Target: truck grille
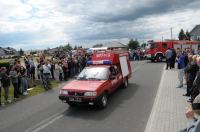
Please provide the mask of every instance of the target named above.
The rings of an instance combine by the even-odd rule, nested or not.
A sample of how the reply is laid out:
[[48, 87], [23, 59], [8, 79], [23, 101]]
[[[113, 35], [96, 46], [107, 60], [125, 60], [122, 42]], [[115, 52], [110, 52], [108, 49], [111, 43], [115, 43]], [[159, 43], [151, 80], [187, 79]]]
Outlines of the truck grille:
[[68, 92], [68, 95], [75, 96], [84, 96], [84, 92]]

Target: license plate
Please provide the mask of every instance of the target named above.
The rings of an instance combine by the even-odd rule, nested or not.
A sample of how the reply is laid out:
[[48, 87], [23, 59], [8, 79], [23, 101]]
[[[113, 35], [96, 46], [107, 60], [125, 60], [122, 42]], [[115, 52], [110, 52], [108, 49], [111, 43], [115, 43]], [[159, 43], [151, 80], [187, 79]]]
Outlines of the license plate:
[[69, 101], [76, 102], [82, 102], [82, 99], [80, 98], [71, 97], [70, 96]]

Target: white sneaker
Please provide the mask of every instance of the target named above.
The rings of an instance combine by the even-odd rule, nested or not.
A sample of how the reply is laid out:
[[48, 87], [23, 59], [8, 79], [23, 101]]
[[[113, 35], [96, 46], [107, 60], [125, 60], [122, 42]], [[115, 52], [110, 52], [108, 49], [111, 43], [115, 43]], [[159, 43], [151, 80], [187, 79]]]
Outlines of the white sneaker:
[[12, 102], [9, 98], [9, 100], [7, 100], [7, 103], [11, 103]]
[[23, 94], [24, 96], [28, 95], [28, 92], [24, 92]]

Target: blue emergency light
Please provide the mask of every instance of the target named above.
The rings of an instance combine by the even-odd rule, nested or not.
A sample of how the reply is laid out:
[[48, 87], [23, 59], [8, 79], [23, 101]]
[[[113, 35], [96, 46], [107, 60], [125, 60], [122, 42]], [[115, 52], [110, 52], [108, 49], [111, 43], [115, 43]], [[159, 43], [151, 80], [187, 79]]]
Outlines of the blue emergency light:
[[87, 65], [96, 65], [94, 64], [98, 65], [97, 64], [110, 65], [112, 64], [112, 61], [108, 60], [103, 60], [101, 61], [87, 61]]
[[104, 60], [103, 63], [105, 65], [111, 65], [112, 63], [112, 61], [108, 60]]

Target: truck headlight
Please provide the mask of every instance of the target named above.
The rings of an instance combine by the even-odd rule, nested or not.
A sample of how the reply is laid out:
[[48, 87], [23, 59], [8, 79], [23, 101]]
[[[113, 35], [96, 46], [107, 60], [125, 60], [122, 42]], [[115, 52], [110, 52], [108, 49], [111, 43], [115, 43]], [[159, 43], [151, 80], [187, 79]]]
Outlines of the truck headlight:
[[61, 94], [68, 95], [68, 91], [66, 90], [62, 90], [61, 88], [60, 93]]
[[97, 94], [97, 92], [86, 92], [85, 91], [84, 96], [96, 96]]

